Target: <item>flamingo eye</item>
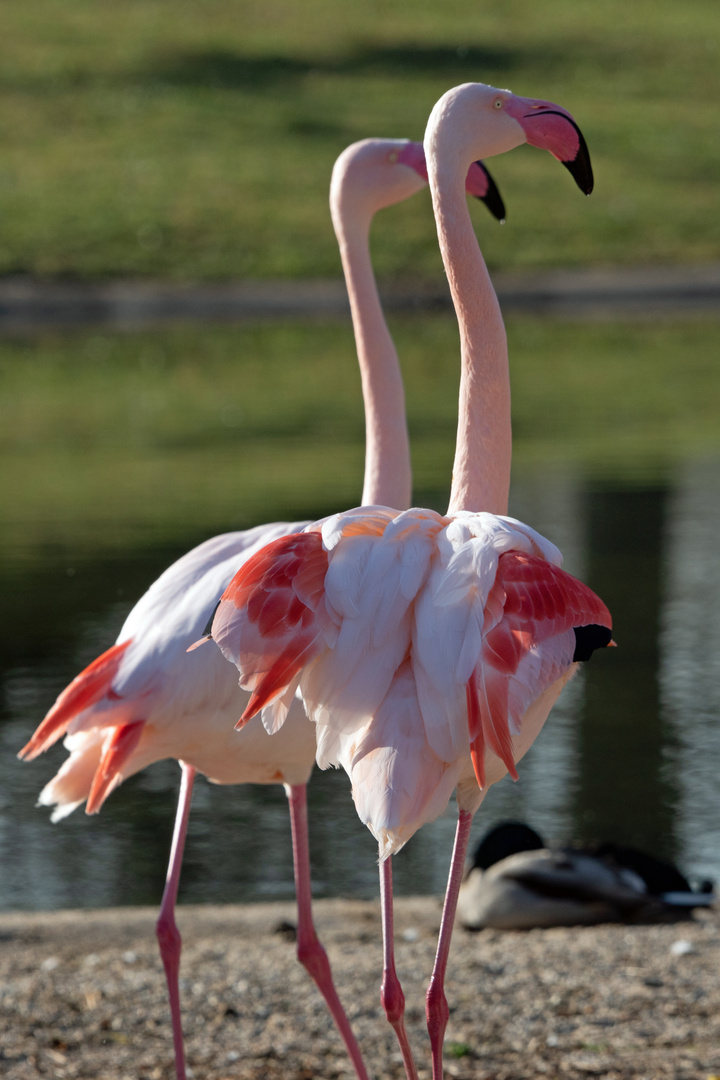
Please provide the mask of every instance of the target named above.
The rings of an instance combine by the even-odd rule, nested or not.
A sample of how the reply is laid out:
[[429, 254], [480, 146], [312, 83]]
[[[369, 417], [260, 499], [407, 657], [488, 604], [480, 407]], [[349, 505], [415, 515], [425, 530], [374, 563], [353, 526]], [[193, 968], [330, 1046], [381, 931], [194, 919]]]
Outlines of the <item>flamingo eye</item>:
[[399, 157], [398, 153], [396, 151], [392, 151], [389, 155], [389, 163], [394, 164], [398, 161]]
[[499, 98], [496, 98], [492, 106], [496, 109], [501, 109], [503, 106], [503, 99]]

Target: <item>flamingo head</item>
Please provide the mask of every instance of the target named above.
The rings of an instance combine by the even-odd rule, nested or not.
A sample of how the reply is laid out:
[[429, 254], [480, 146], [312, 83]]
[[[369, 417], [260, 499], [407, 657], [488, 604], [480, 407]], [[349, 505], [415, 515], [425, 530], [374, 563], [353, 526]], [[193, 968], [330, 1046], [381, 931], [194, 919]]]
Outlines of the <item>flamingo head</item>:
[[470, 160], [504, 153], [525, 142], [549, 151], [568, 168], [579, 187], [588, 195], [592, 190], [593, 178], [589, 155], [584, 138], [571, 114], [562, 107], [550, 102], [520, 97], [511, 92], [480, 83], [467, 83], [449, 90], [436, 104], [429, 118], [425, 139], [426, 153], [440, 163], [454, 160], [459, 153]]
[[[330, 190], [330, 206], [334, 222], [364, 219], [368, 225], [375, 212], [408, 198], [426, 185], [427, 178], [421, 146], [404, 140], [386, 139], [366, 139], [348, 146], [338, 158], [333, 169]], [[419, 156], [414, 148], [419, 147]]]

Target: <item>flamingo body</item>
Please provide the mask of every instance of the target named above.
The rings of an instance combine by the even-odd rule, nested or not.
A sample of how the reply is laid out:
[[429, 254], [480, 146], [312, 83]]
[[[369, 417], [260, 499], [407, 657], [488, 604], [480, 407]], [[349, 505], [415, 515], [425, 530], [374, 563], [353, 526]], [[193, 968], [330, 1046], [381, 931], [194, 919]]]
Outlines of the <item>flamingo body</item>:
[[351, 779], [358, 812], [380, 843], [381, 859], [398, 850], [422, 824], [439, 816], [458, 784], [460, 805], [475, 810], [488, 787], [510, 771], [535, 739], [563, 685], [576, 669], [577, 628], [599, 627], [597, 644], [609, 644], [611, 619], [605, 606], [588, 587], [560, 569], [559, 550], [532, 529], [511, 518], [482, 513], [444, 517], [430, 510], [397, 511], [375, 506], [339, 514], [292, 537], [281, 537], [249, 558], [226, 591], [213, 621], [212, 637], [241, 672], [241, 684], [253, 693], [242, 720], [261, 714], [269, 732], [282, 729], [287, 706], [299, 687], [308, 716], [317, 723], [318, 764], [344, 766]]

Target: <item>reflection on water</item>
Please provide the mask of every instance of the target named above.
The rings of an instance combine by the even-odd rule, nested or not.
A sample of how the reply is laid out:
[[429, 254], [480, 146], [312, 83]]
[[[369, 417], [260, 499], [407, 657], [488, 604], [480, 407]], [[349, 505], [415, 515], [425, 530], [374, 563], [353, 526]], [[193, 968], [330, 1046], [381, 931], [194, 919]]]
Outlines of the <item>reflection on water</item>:
[[663, 771], [663, 751], [669, 735], [659, 709], [658, 642], [664, 575], [662, 545], [667, 497], [666, 488], [656, 487], [645, 490], [598, 492], [587, 499], [587, 575], [612, 612], [618, 649], [610, 664], [588, 665], [585, 700], [578, 718], [579, 759], [578, 780], [573, 816], [578, 839], [587, 840], [605, 836], [666, 853], [670, 858], [676, 854], [671, 821], [677, 793], [673, 779]]
[[665, 753], [665, 772], [673, 777], [678, 796], [672, 825], [677, 845], [689, 865], [708, 867], [709, 872], [718, 875], [720, 863], [719, 809], [720, 771], [720, 559], [717, 554], [720, 525], [720, 472], [715, 461], [690, 465], [669, 498], [668, 520], [664, 542], [665, 590], [660, 622], [658, 679], [662, 713], [669, 733]]
[[[522, 764], [519, 784], [505, 781], [493, 788], [475, 822], [476, 834], [506, 816], [523, 817], [551, 839], [618, 839], [676, 859], [690, 875], [720, 877], [720, 724], [720, 565], [716, 551], [720, 517], [720, 481], [714, 464], [695, 463], [665, 484], [646, 488], [595, 489], [567, 471], [548, 472], [515, 482], [512, 511], [560, 543], [567, 567], [597, 590], [613, 611], [618, 649], [598, 653], [561, 699], [546, 728]], [[162, 890], [179, 777], [177, 764], [164, 761], [130, 780], [109, 799], [98, 818], [78, 813], [53, 827], [44, 809], [34, 809], [35, 795], [65, 757], [61, 748], [28, 765], [13, 757], [59, 691], [80, 668], [113, 641], [130, 605], [163, 567], [201, 537], [185, 535], [173, 549], [138, 551], [127, 557], [70, 563], [62, 551], [49, 552], [41, 565], [28, 565], [3, 579], [2, 723], [0, 730], [0, 908], [39, 908], [157, 902]], [[290, 897], [293, 891], [288, 815], [281, 787], [220, 787], [197, 783], [180, 897], [187, 902]], [[317, 895], [376, 894], [375, 844], [355, 818], [344, 773], [315, 773], [309, 792], [313, 880]], [[438, 822], [422, 830], [396, 860], [396, 885], [401, 894], [442, 891], [455, 823], [452, 806]]]

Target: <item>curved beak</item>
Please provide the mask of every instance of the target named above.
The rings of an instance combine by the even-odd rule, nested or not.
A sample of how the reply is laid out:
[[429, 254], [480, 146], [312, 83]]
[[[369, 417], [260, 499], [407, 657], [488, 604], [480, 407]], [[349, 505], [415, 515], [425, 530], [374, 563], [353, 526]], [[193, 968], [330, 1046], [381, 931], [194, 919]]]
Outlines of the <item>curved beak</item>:
[[471, 165], [466, 178], [466, 192], [483, 202], [492, 215], [501, 223], [505, 221], [506, 212], [504, 202], [497, 186], [493, 178], [482, 161], [476, 161]]
[[593, 191], [594, 180], [589, 152], [584, 138], [575, 120], [568, 111], [553, 103], [518, 97], [514, 97], [506, 106], [508, 112], [522, 126], [528, 144], [548, 151], [568, 169], [581, 191], [588, 195]]

